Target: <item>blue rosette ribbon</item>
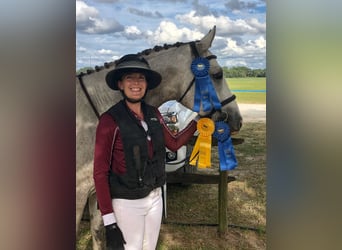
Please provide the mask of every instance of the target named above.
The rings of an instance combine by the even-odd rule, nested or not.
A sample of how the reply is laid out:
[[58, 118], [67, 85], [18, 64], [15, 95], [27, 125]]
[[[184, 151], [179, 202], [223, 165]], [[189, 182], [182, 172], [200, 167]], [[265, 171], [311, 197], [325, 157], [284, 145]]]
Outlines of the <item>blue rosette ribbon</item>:
[[237, 166], [237, 163], [231, 137], [230, 136], [230, 131], [229, 127], [226, 123], [222, 121], [217, 121], [219, 122], [215, 122], [215, 130], [213, 134], [213, 135], [218, 141], [218, 149], [219, 153], [220, 169], [221, 171], [232, 170]]
[[209, 60], [201, 57], [196, 57], [193, 61], [191, 65], [191, 69], [195, 77], [195, 89], [194, 104], [193, 111], [198, 112], [200, 111], [200, 106], [202, 102], [203, 111], [206, 112], [213, 110], [212, 109], [213, 106], [215, 110], [221, 110], [221, 104], [217, 96], [210, 77], [209, 76], [209, 71], [210, 67]]

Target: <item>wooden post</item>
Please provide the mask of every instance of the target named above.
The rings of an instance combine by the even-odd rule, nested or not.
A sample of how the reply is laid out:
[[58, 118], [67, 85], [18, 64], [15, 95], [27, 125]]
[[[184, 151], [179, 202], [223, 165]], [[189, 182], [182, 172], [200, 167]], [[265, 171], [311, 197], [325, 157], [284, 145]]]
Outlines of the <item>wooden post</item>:
[[227, 207], [227, 201], [228, 185], [227, 183], [228, 171], [220, 171], [219, 193], [218, 202], [218, 214], [219, 226], [218, 230], [220, 236], [224, 236], [228, 229]]

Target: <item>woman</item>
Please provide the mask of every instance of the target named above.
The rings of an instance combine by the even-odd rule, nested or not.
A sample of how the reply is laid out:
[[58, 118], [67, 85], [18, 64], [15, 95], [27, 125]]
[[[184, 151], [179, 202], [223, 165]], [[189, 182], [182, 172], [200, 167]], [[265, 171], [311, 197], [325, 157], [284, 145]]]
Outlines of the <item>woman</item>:
[[94, 159], [94, 178], [97, 198], [106, 231], [107, 249], [156, 249], [161, 223], [163, 207], [161, 187], [165, 184], [165, 146], [174, 152], [190, 139], [196, 130], [196, 121], [191, 121], [187, 127], [175, 135], [169, 130], [157, 108], [144, 103], [144, 98], [148, 90], [157, 87], [161, 81], [161, 76], [158, 72], [151, 70], [146, 60], [136, 55], [130, 54], [119, 59], [114, 70], [110, 71], [106, 76], [106, 82], [111, 89], [120, 91], [124, 98], [101, 115], [97, 129]]

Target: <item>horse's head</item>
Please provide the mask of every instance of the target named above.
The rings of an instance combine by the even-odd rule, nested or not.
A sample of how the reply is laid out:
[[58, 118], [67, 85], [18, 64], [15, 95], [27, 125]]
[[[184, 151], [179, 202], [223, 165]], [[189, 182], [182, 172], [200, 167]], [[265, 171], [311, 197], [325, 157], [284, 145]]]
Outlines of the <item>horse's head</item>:
[[194, 77], [190, 67], [193, 60], [197, 57], [208, 58], [210, 65], [209, 74], [218, 98], [221, 103], [221, 110], [213, 110], [205, 112], [201, 109], [199, 113], [202, 116], [208, 116], [215, 120], [225, 120], [229, 125], [232, 133], [239, 131], [242, 125], [242, 118], [237, 104], [235, 100], [235, 96], [232, 94], [224, 77], [222, 68], [218, 63], [215, 56], [209, 50], [215, 35], [216, 28], [214, 27], [209, 33], [200, 40], [195, 42], [185, 43], [177, 43], [173, 45], [164, 45], [164, 47], [157, 47], [140, 53], [146, 58], [153, 69], [159, 72], [162, 76], [162, 83], [155, 89], [149, 92], [146, 97], [147, 101], [153, 105], [158, 106], [169, 100], [176, 100], [180, 102], [185, 106], [193, 110], [195, 90]]

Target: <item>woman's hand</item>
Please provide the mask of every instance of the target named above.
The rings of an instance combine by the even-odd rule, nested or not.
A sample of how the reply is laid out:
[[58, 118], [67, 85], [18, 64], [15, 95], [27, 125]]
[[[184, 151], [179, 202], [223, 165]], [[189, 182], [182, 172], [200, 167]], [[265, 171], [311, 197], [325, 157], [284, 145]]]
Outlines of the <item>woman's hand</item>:
[[126, 244], [121, 230], [118, 226], [117, 223], [113, 223], [115, 224], [112, 224], [105, 226], [106, 232], [106, 242], [107, 250], [124, 250], [124, 244]]

